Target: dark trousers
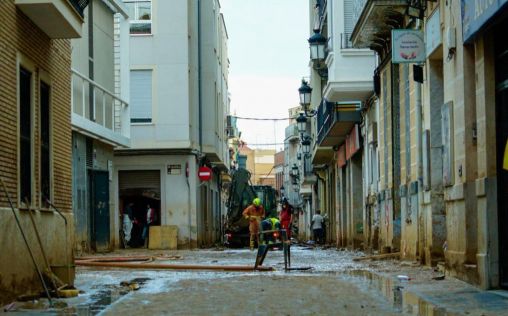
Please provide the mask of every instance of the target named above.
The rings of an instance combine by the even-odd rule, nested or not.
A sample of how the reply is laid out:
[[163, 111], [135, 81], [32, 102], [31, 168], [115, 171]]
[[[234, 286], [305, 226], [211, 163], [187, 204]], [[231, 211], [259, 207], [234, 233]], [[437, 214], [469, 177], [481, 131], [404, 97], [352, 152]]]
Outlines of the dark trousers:
[[314, 239], [316, 243], [321, 244], [324, 242], [323, 237], [324, 233], [323, 228], [316, 228], [318, 229], [313, 229]]

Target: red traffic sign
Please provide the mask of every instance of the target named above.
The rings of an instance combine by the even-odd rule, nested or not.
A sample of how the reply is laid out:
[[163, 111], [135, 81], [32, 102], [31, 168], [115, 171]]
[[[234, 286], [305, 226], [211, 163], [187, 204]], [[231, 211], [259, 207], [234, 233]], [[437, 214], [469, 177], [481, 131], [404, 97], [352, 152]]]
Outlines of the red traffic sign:
[[209, 181], [212, 177], [212, 169], [208, 168], [210, 167], [203, 166], [198, 169], [198, 176], [201, 181]]

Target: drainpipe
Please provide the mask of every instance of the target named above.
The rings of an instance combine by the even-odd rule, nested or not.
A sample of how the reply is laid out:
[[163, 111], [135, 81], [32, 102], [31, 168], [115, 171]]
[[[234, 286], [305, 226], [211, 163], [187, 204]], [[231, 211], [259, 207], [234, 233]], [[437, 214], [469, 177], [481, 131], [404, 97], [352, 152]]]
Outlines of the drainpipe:
[[[421, 83], [416, 82], [415, 85], [416, 111], [416, 115], [417, 131], [416, 136], [418, 149], [417, 160], [417, 188], [418, 204], [416, 217], [417, 219], [417, 236], [418, 240], [417, 253], [417, 257], [419, 254], [421, 260], [423, 252], [425, 241], [420, 235], [420, 227], [421, 223], [420, 218], [420, 212], [423, 207], [423, 157], [422, 124], [422, 92]], [[415, 30], [420, 30], [421, 26], [421, 20], [417, 19], [415, 26]]]
[[201, 0], [197, 0], [197, 22], [198, 26], [197, 30], [198, 34], [197, 36], [198, 42], [198, 114], [199, 136], [199, 148], [201, 154], [203, 150], [202, 145], [203, 130], [202, 129], [202, 68], [201, 45]]

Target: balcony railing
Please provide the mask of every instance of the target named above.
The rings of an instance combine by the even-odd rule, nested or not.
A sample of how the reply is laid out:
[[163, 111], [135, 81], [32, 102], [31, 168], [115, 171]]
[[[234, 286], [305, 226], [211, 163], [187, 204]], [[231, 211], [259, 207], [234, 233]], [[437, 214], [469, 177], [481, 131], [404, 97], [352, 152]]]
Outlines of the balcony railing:
[[85, 9], [88, 5], [90, 1], [91, 0], [68, 0], [70, 3], [80, 15], [82, 17], [84, 17], [84, 11]]
[[[329, 146], [338, 145], [339, 139], [344, 138], [356, 122], [357, 123], [361, 121], [361, 102], [347, 102], [341, 103], [328, 102], [323, 99], [323, 100], [318, 108], [317, 117], [317, 146]], [[327, 141], [326, 138], [330, 138]]]
[[332, 116], [332, 110], [334, 103], [325, 101], [324, 98], [318, 108], [317, 115], [317, 144], [320, 144], [329, 129], [331, 125], [332, 119], [331, 114]]
[[[72, 70], [72, 102], [73, 116], [77, 116], [94, 123], [85, 126], [94, 130], [90, 133], [99, 134], [106, 132], [107, 135], [96, 135], [106, 138], [114, 133], [125, 137], [129, 137], [129, 114], [128, 103], [86, 76], [73, 69]], [[108, 139], [114, 142], [116, 139]]]
[[299, 137], [299, 134], [297, 124], [291, 124], [285, 128], [285, 139], [287, 140], [291, 140]]

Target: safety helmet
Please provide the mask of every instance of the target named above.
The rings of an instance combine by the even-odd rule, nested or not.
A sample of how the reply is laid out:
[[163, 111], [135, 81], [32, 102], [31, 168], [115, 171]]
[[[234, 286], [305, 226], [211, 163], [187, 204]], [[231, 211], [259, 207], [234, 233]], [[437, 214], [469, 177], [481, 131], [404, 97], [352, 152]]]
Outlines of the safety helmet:
[[259, 206], [261, 205], [261, 201], [260, 198], [255, 198], [253, 201], [253, 205], [255, 206]]

